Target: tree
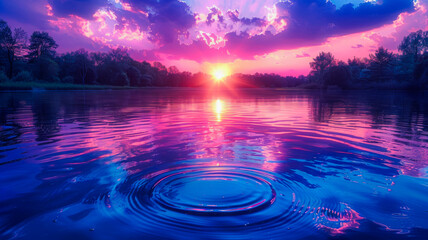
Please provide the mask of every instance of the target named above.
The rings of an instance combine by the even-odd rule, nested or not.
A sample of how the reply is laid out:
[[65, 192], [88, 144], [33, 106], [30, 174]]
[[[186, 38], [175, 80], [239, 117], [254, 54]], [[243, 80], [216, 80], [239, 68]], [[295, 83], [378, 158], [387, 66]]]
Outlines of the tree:
[[336, 63], [336, 61], [334, 57], [330, 52], [326, 53], [325, 52], [321, 52], [318, 56], [313, 59], [313, 62], [310, 63], [310, 67], [314, 70], [312, 71], [316, 73], [319, 75], [319, 79], [322, 83], [323, 81], [323, 76], [327, 68], [335, 65]]
[[416, 81], [414, 85], [414, 86], [419, 87], [419, 89], [423, 88], [425, 85], [425, 89], [428, 83], [428, 54], [426, 51], [421, 57], [420, 63], [416, 65], [414, 73], [414, 78]]
[[175, 66], [171, 66], [168, 68], [168, 72], [171, 74], [176, 74], [180, 73], [179, 69]]
[[109, 54], [112, 61], [116, 62], [120, 62], [124, 63], [125, 62], [129, 62], [131, 59], [125, 48], [118, 48], [114, 49], [111, 49], [110, 53]]
[[408, 55], [412, 56], [415, 60], [417, 63], [417, 59], [424, 54], [424, 52], [428, 51], [428, 31], [424, 31], [420, 30], [419, 31], [410, 33], [409, 35], [405, 37], [399, 46], [399, 51], [401, 51], [404, 55]]
[[349, 81], [352, 77], [352, 75], [348, 66], [344, 65], [340, 65], [336, 66], [333, 66], [328, 69], [325, 74], [324, 79], [323, 87], [324, 89], [328, 87], [328, 85], [336, 85], [344, 89], [348, 87], [349, 85]]
[[379, 81], [383, 81], [390, 80], [391, 79], [393, 75], [395, 56], [393, 53], [382, 47], [378, 47], [380, 48], [376, 50], [375, 54], [370, 54], [370, 60], [369, 58], [370, 67], [369, 67], [372, 72], [372, 78], [375, 80]]
[[117, 74], [116, 77], [115, 82], [114, 80], [113, 85], [120, 86], [129, 86], [129, 80], [125, 72], [121, 72]]
[[400, 58], [400, 73], [403, 77], [402, 78], [415, 84], [419, 84], [414, 80], [418, 81], [421, 79], [416, 78], [415, 72], [417, 67], [423, 60], [422, 55], [428, 51], [428, 31], [418, 30], [420, 31], [410, 33], [409, 35], [403, 38], [403, 40], [399, 46], [398, 50], [404, 54]]
[[158, 62], [154, 62], [153, 65], [153, 67], [158, 69], [160, 71], [167, 71], [167, 69], [162, 63]]
[[129, 84], [132, 86], [140, 86], [142, 85], [141, 80], [141, 74], [139, 70], [135, 67], [131, 66], [133, 67], [128, 68], [126, 72], [126, 74], [129, 80]]
[[59, 67], [57, 63], [50, 58], [45, 56], [42, 56], [36, 60], [32, 65], [33, 69], [33, 74], [38, 80], [45, 81], [53, 82], [58, 81], [58, 79]]
[[15, 28], [13, 33], [5, 21], [0, 20], [0, 47], [2, 50], [3, 55], [5, 55], [8, 63], [9, 64], [8, 77], [11, 78], [13, 77], [14, 67], [15, 62], [17, 57], [22, 56], [23, 50], [25, 49], [27, 40], [27, 36], [24, 30], [20, 28]]
[[351, 72], [352, 78], [355, 81], [360, 78], [361, 71], [367, 67], [366, 61], [359, 58], [354, 57], [353, 59], [348, 59], [348, 65]]
[[50, 58], [53, 58], [55, 55], [55, 50], [58, 46], [54, 40], [47, 32], [43, 32], [35, 31], [31, 36], [28, 57], [31, 63], [35, 61], [42, 56]]
[[[10, 28], [8, 26], [6, 22], [0, 19], [0, 52], [1, 56], [5, 56], [6, 50], [4, 47], [4, 43], [5, 41], [11, 34]], [[0, 70], [4, 70], [1, 68], [6, 65], [6, 61], [4, 61], [3, 57], [1, 57], [0, 60], [0, 68], [1, 66]]]
[[95, 66], [98, 66], [104, 64], [108, 58], [109, 58], [107, 53], [96, 52], [92, 52], [91, 54], [90, 52], [90, 60], [93, 62]]
[[365, 68], [366, 66], [366, 61], [359, 58], [354, 57], [353, 59], [348, 59], [348, 65], [353, 67], [356, 66], [354, 67]]
[[80, 82], [84, 84], [87, 83], [87, 79], [91, 72], [93, 72], [92, 69], [93, 64], [89, 58], [89, 55], [87, 51], [83, 49], [80, 49], [71, 54], [74, 56], [76, 68], [76, 72], [79, 78]]

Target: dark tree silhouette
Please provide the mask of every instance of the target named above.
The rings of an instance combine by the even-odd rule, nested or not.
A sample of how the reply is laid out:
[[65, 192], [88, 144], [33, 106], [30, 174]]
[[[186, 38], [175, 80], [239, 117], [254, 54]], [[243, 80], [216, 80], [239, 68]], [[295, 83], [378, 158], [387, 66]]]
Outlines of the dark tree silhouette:
[[420, 30], [412, 33], [405, 37], [399, 46], [399, 51], [402, 52], [400, 69], [402, 74], [405, 78], [409, 79], [413, 87], [419, 87], [419, 85], [423, 84], [423, 78], [424, 74], [418, 74], [424, 67], [420, 68], [423, 66], [424, 59], [423, 56], [428, 50], [428, 32]]
[[[150, 86], [163, 87], [201, 87], [213, 84], [212, 76], [204, 73], [198, 73], [182, 72], [175, 66], [168, 67], [159, 62], [150, 63], [137, 61], [131, 58], [125, 48], [112, 49], [108, 52], [88, 52], [83, 49], [63, 54], [56, 54], [55, 50], [58, 46], [52, 37], [46, 32], [34, 32], [31, 36], [30, 45], [26, 46], [26, 33], [21, 29], [16, 29], [12, 31], [5, 21], [0, 20], [0, 82], [14, 81], [25, 82], [40, 81], [82, 84], [94, 84], [140, 87]], [[279, 88], [292, 87], [299, 87], [319, 89], [331, 85], [336, 85], [342, 88], [380, 88], [397, 89], [401, 88], [426, 89], [428, 85], [428, 32], [419, 30], [405, 37], [399, 47], [400, 54], [395, 54], [381, 47], [367, 59], [352, 58], [347, 61], [336, 60], [331, 53], [321, 52], [310, 64], [312, 71], [310, 75], [295, 77], [284, 77], [277, 74], [260, 73], [250, 74], [235, 74], [231, 76], [223, 83], [231, 86], [248, 88], [259, 87]], [[28, 52], [26, 59], [22, 56]]]
[[391, 80], [393, 76], [394, 61], [396, 60], [396, 59], [393, 53], [382, 47], [380, 47], [380, 48], [376, 50], [375, 54], [370, 54], [370, 69], [372, 72], [372, 79], [376, 81], [381, 81]]
[[346, 65], [340, 65], [338, 66], [333, 66], [329, 68], [326, 72], [324, 76], [324, 82], [323, 87], [324, 89], [328, 87], [330, 85], [335, 85], [340, 87], [344, 89], [348, 88], [350, 79], [351, 79], [351, 73], [349, 69]]
[[166, 65], [165, 67], [162, 63], [158, 62], [154, 62], [153, 64], [153, 68], [154, 67], [160, 70], [161, 71], [167, 71]]
[[415, 62], [417, 62], [417, 59], [421, 56], [427, 51], [428, 51], [428, 31], [424, 31], [420, 30], [416, 32], [414, 32], [405, 37], [399, 46], [399, 50], [404, 54], [402, 55], [407, 55], [411, 56], [415, 58]]
[[17, 57], [21, 57], [26, 46], [27, 36], [24, 30], [20, 28], [15, 28], [13, 33], [7, 24], [7, 23], [0, 19], [0, 46], [2, 54], [6, 56], [5, 57], [9, 65], [8, 75], [9, 79], [13, 77], [14, 69], [14, 64]]
[[348, 59], [348, 64], [351, 74], [352, 80], [354, 81], [358, 81], [360, 77], [361, 71], [367, 67], [367, 61], [363, 60], [359, 58], [354, 57], [353, 59]]
[[140, 70], [136, 67], [132, 66], [127, 69], [126, 74], [129, 80], [129, 84], [132, 86], [142, 86], [142, 78]]
[[180, 72], [178, 68], [175, 66], [171, 66], [168, 68], [168, 72], [172, 74], [178, 74]]
[[75, 57], [76, 61], [75, 62], [77, 66], [77, 71], [76, 71], [80, 78], [81, 82], [81, 83], [86, 84], [87, 82], [87, 78], [90, 73], [91, 68], [92, 64], [89, 58], [89, 55], [87, 51], [83, 49], [81, 49], [75, 52]]
[[36, 61], [36, 60], [42, 56], [46, 57], [51, 58], [55, 56], [55, 50], [58, 46], [51, 36], [46, 32], [42, 32], [36, 31], [31, 35], [30, 42], [30, 43], [28, 55], [28, 59], [32, 62]]
[[318, 78], [321, 83], [323, 83], [323, 78], [325, 71], [328, 67], [334, 66], [336, 63], [336, 61], [334, 57], [330, 52], [326, 53], [325, 52], [321, 52], [318, 56], [313, 59], [313, 62], [310, 63], [310, 67], [312, 68], [314, 73], [318, 74]]
[[50, 58], [45, 56], [42, 56], [32, 63], [32, 70], [33, 76], [37, 79], [41, 81], [55, 82], [59, 81], [58, 77], [59, 71], [60, 71], [59, 66], [54, 60]]

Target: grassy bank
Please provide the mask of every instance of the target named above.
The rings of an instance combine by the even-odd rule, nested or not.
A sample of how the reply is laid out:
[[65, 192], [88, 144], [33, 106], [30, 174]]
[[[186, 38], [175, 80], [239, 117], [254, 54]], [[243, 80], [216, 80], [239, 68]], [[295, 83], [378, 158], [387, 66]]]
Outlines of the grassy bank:
[[132, 87], [117, 86], [101, 85], [83, 85], [67, 83], [59, 83], [37, 82], [19, 82], [8, 81], [4, 82], [0, 82], [0, 90], [95, 90], [118, 89], [131, 89]]

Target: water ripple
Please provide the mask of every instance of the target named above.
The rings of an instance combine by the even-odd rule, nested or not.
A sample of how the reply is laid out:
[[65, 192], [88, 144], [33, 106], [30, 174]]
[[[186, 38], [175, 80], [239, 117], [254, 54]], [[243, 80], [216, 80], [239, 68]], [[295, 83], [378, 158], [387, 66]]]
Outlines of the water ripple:
[[161, 90], [150, 89], [136, 91], [16, 93], [0, 93], [0, 239], [28, 239], [36, 235], [41, 239], [133, 239], [143, 237], [147, 239], [274, 239], [329, 238], [336, 234], [348, 239], [359, 239], [363, 236], [397, 239], [428, 234], [426, 193], [428, 170], [428, 101], [424, 95], [397, 93], [368, 95], [360, 92], [332, 95], [315, 92], [274, 91], [260, 90], [247, 95], [215, 96], [207, 95], [199, 90]]
[[[359, 215], [345, 204], [324, 199], [325, 195], [298, 182], [286, 176], [254, 168], [238, 166], [207, 166], [185, 167], [181, 166], [162, 170], [147, 174], [135, 174], [114, 188], [109, 195], [101, 200], [104, 213], [115, 217], [140, 230], [144, 231], [148, 228], [171, 229], [178, 231], [186, 229], [194, 233], [199, 232], [205, 232], [213, 236], [227, 232], [243, 230], [250, 234], [265, 230], [276, 236], [286, 233], [301, 236], [305, 234], [315, 234], [317, 229], [323, 228], [335, 231], [340, 231], [345, 228], [358, 226]], [[217, 232], [222, 229], [222, 233]]]

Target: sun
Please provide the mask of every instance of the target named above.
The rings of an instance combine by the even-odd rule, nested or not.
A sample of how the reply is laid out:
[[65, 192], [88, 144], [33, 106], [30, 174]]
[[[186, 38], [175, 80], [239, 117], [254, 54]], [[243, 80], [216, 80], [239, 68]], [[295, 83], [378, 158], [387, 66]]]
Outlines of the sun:
[[230, 75], [230, 71], [225, 67], [217, 67], [213, 69], [212, 74], [213, 77], [216, 82], [224, 81], [225, 78]]

